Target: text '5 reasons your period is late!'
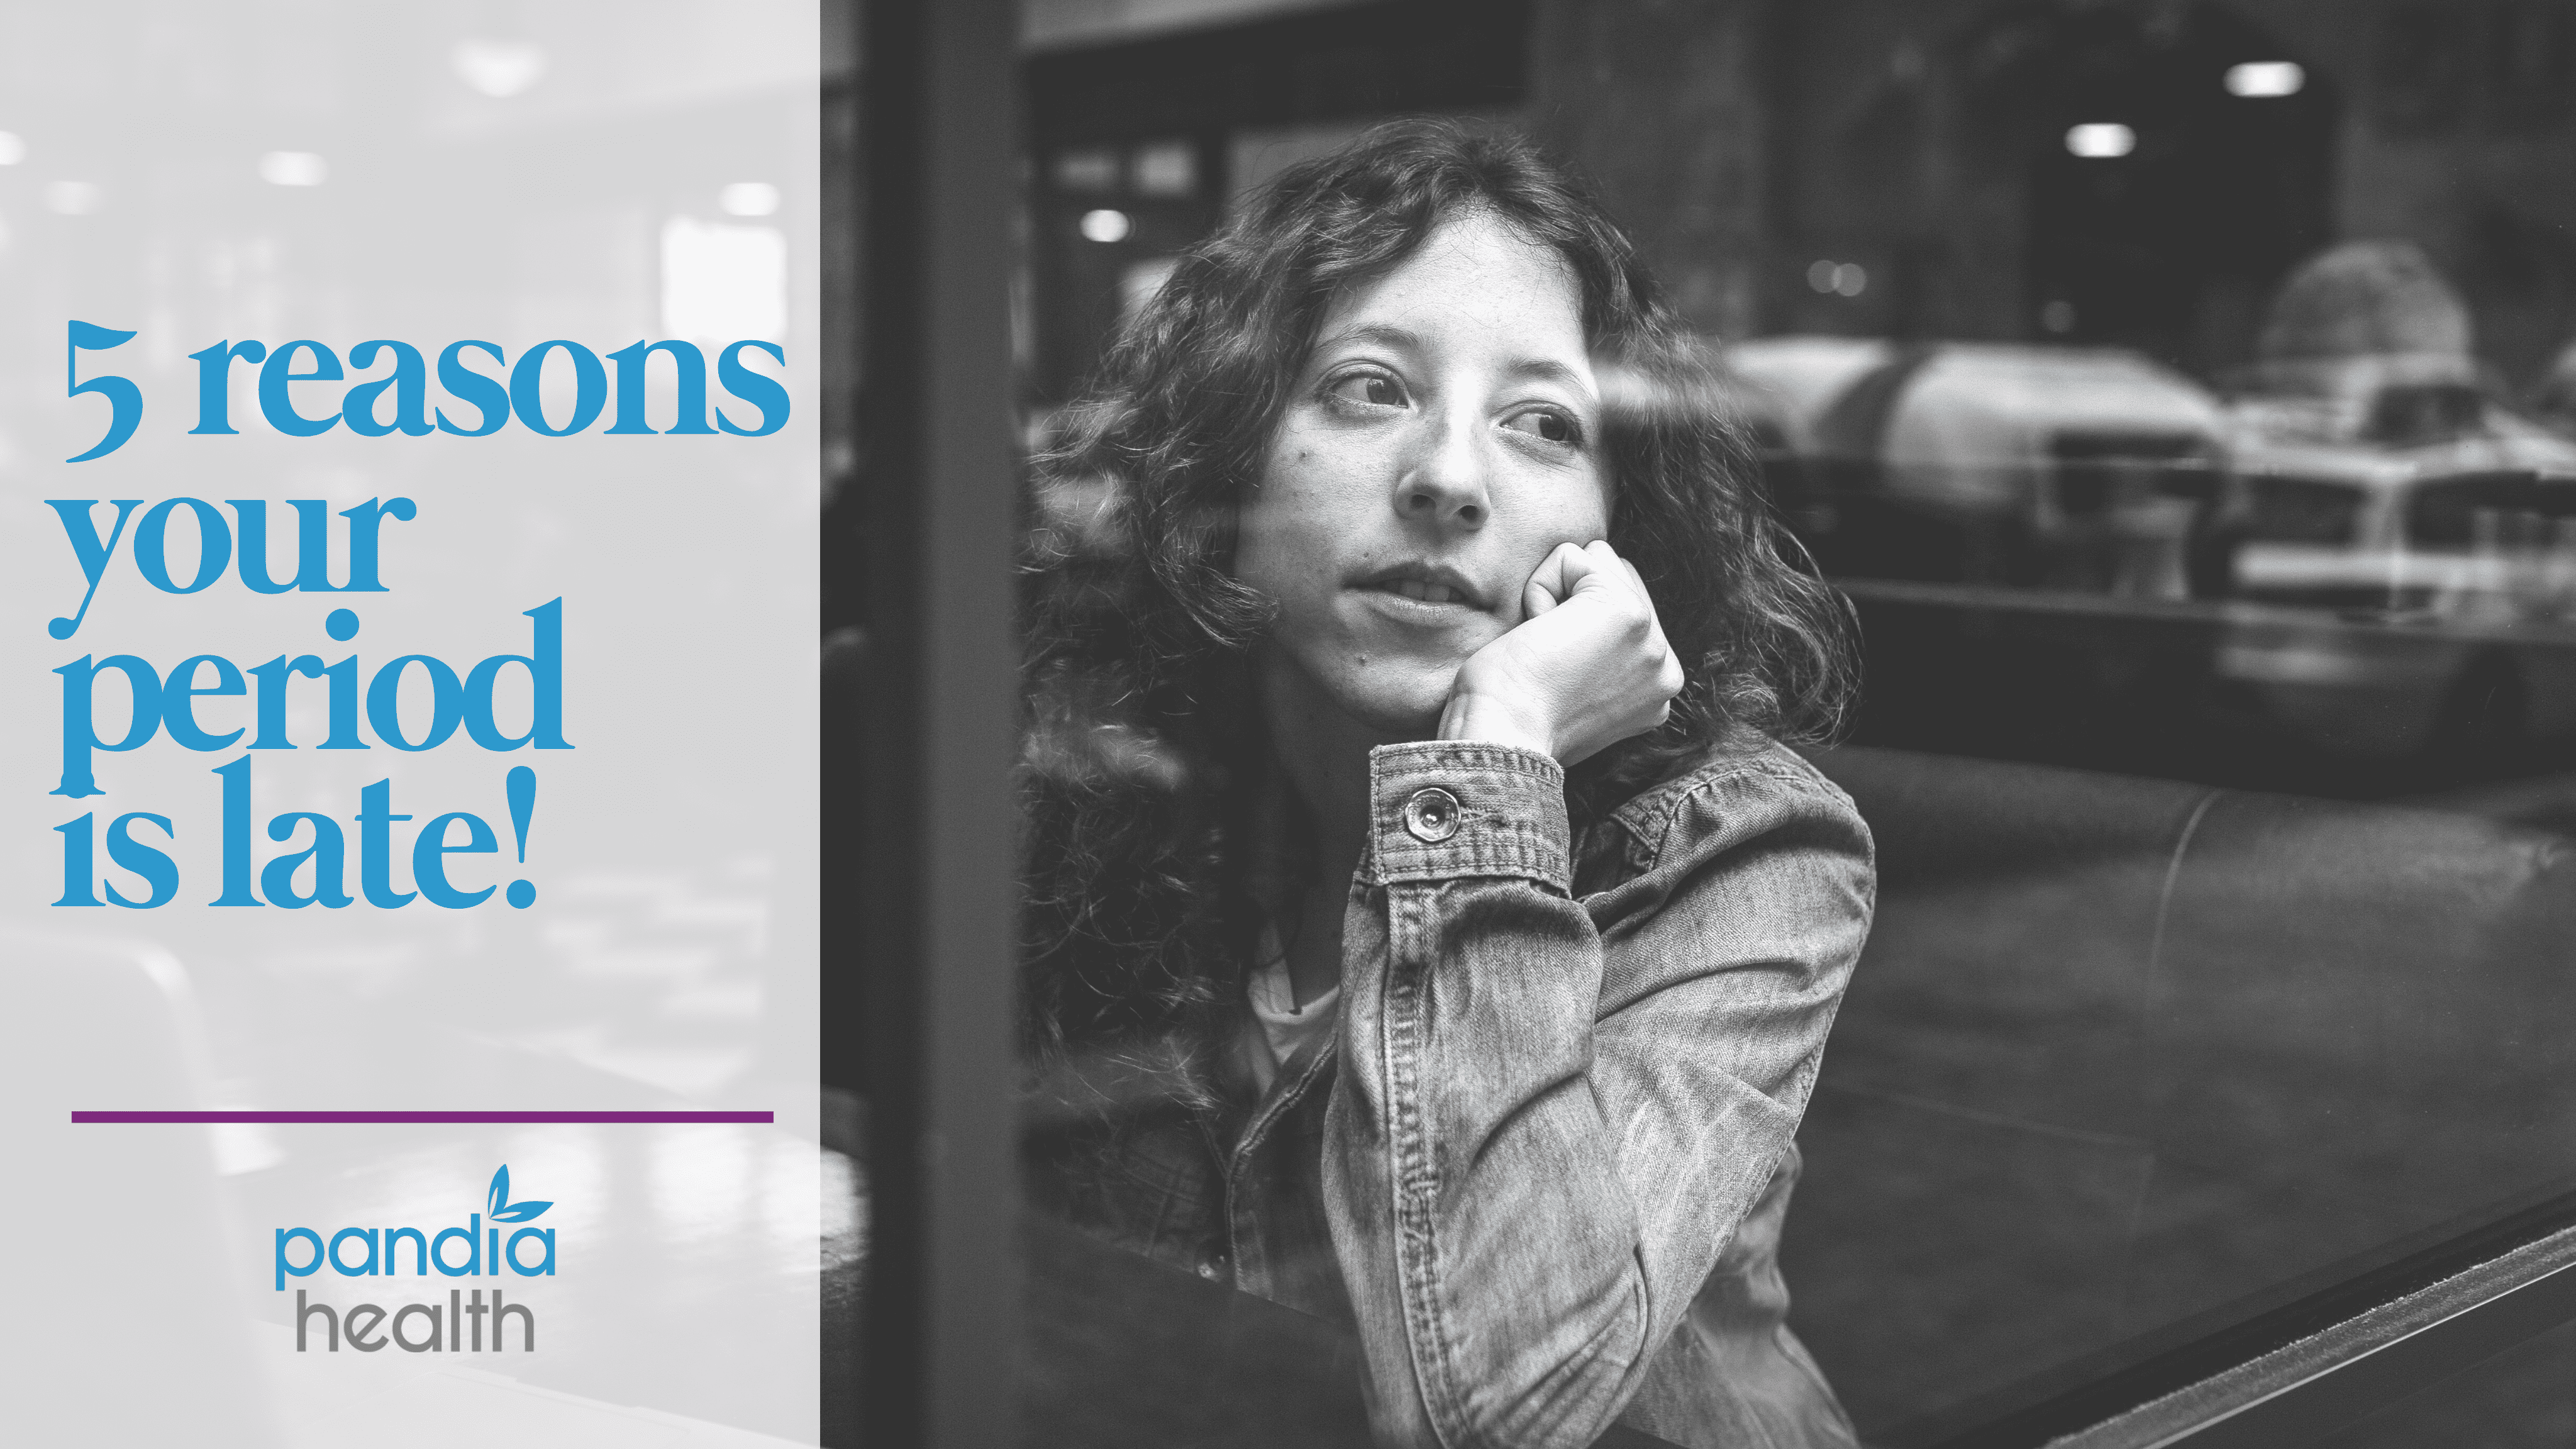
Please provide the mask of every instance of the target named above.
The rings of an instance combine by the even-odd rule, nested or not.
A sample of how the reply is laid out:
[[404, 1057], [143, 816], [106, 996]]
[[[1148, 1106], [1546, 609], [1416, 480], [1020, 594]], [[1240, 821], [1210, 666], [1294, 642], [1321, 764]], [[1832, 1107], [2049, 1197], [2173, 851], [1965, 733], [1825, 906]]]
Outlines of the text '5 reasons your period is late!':
[[[478, 907], [495, 896], [523, 910], [536, 900], [535, 882], [500, 865], [502, 819], [524, 870], [538, 795], [536, 770], [514, 763], [479, 809], [398, 811], [393, 774], [356, 788], [350, 811], [292, 810], [255, 819], [253, 768], [260, 751], [567, 751], [563, 596], [495, 611], [494, 651], [474, 660], [411, 652], [369, 660], [364, 649], [193, 654], [175, 661], [80, 638], [103, 588], [138, 587], [185, 598], [236, 589], [285, 601], [316, 594], [353, 596], [320, 621], [330, 645], [352, 645], [363, 625], [354, 604], [393, 592], [405, 526], [423, 516], [412, 497], [378, 497], [337, 509], [325, 498], [44, 498], [84, 588], [43, 622], [47, 637], [87, 651], [58, 664], [60, 767], [49, 795], [103, 804], [51, 828], [61, 836], [61, 908], [157, 909], [182, 898], [182, 839], [211, 834], [217, 907]], [[434, 402], [428, 349], [386, 338], [357, 342], [346, 354], [310, 338], [277, 344], [224, 339], [194, 353], [193, 437], [232, 435], [235, 382], [255, 393], [260, 428], [294, 439], [343, 430], [364, 438], [489, 437], [512, 425], [547, 438], [572, 438], [609, 417], [599, 435], [772, 435], [786, 424], [791, 404], [783, 381], [755, 367], [748, 353], [784, 368], [779, 344], [746, 339], [716, 350], [712, 400], [707, 354], [690, 341], [641, 341], [605, 354], [560, 338], [524, 350], [513, 365], [501, 345], [468, 339], [436, 350]], [[134, 437], [146, 414], [141, 387], [94, 365], [137, 334], [77, 320], [67, 324], [67, 397], [107, 400], [108, 428], [71, 466], [109, 457]], [[200, 798], [112, 810], [114, 757], [158, 745], [220, 758]], [[670, 415], [659, 429], [648, 418], [647, 368], [663, 357]], [[570, 405], [547, 414], [568, 372]]]

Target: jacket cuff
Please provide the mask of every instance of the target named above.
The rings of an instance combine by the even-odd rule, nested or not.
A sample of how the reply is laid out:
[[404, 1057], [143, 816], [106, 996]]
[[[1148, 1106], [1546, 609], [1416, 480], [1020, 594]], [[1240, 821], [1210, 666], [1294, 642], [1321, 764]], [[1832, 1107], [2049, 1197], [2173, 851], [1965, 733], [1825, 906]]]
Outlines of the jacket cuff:
[[1570, 894], [1569, 833], [1562, 767], [1552, 758], [1520, 747], [1475, 741], [1434, 740], [1379, 746], [1371, 750], [1372, 843], [1364, 869], [1371, 884], [1467, 877], [1525, 877]]

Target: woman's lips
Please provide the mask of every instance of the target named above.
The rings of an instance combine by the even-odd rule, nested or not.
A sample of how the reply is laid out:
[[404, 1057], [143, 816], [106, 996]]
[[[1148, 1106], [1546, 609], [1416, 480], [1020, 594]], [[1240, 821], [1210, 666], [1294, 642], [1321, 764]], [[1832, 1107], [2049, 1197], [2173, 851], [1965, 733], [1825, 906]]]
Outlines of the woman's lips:
[[1463, 630], [1472, 630], [1489, 616], [1455, 586], [1419, 580], [1396, 580], [1358, 587], [1351, 591], [1363, 611], [1385, 624], [1406, 632], [1422, 631], [1426, 636], [1449, 640]]
[[1437, 604], [1465, 601], [1463, 592], [1449, 585], [1410, 579], [1400, 579], [1384, 586], [1407, 598]]
[[1448, 566], [1414, 561], [1381, 569], [1353, 581], [1356, 589], [1433, 608], [1484, 609], [1488, 606], [1461, 572]]

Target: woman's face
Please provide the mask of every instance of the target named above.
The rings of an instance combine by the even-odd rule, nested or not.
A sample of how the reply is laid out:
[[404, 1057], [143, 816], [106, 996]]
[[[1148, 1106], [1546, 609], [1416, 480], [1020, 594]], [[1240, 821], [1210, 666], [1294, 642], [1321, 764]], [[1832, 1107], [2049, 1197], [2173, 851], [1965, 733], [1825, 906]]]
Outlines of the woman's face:
[[1448, 219], [1402, 264], [1331, 302], [1258, 479], [1241, 506], [1235, 574], [1281, 608], [1262, 668], [1267, 681], [1299, 696], [1276, 705], [1326, 704], [1372, 730], [1396, 736], [1425, 734], [1436, 725], [1461, 663], [1523, 620], [1523, 586], [1558, 543], [1596, 541], [1607, 534], [1611, 489], [1599, 450], [1599, 398], [1582, 331], [1577, 283], [1561, 257], [1485, 212], [1471, 211]]

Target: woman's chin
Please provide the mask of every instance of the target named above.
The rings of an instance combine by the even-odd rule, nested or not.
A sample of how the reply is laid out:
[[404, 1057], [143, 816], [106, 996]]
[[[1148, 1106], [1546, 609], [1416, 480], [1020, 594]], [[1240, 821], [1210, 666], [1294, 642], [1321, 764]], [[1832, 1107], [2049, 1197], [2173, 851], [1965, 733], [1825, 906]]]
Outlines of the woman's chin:
[[1456, 678], [1457, 666], [1453, 664], [1444, 667], [1405, 671], [1400, 677], [1343, 682], [1346, 687], [1333, 691], [1341, 711], [1374, 733], [1398, 741], [1434, 738]]
[[1274, 641], [1255, 654], [1255, 670], [1266, 705], [1278, 725], [1336, 730], [1331, 721], [1335, 716], [1378, 740], [1390, 742], [1434, 738], [1463, 659], [1449, 656], [1362, 655], [1356, 650], [1302, 652]]

